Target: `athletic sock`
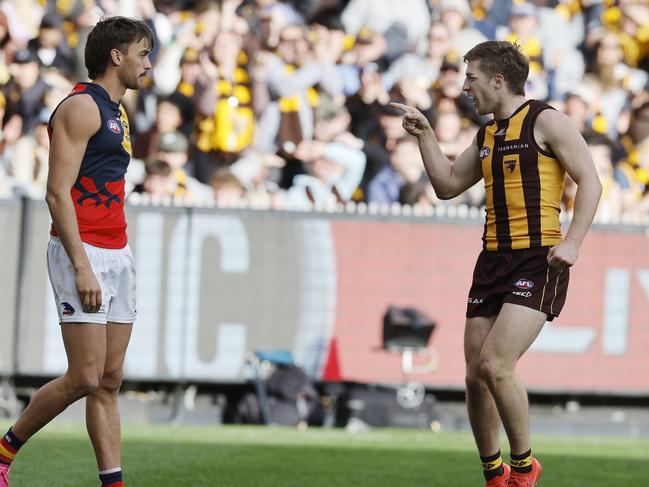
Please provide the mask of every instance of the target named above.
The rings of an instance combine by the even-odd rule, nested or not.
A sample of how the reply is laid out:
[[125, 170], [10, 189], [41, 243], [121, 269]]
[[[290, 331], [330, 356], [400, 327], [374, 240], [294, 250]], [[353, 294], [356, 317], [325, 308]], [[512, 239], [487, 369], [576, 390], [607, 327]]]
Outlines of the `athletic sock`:
[[18, 451], [23, 445], [25, 442], [21, 440], [14, 434], [10, 428], [8, 432], [0, 439], [0, 463], [8, 464], [10, 465]]
[[532, 454], [531, 449], [526, 452], [521, 454], [511, 454], [511, 461], [510, 465], [513, 471], [524, 474], [525, 473], [530, 473], [532, 470]]
[[99, 472], [99, 478], [102, 483], [102, 487], [123, 487], [124, 485], [122, 472], [121, 467], [115, 468]]
[[500, 449], [495, 454], [488, 456], [480, 456], [481, 461], [482, 463], [484, 478], [488, 481], [494, 478], [503, 474], [504, 472], [503, 462]]

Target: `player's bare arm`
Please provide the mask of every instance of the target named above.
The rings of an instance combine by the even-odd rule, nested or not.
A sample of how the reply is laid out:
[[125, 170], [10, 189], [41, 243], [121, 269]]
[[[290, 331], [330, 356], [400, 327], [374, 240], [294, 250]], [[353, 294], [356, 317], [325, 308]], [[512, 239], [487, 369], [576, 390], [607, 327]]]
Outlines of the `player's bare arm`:
[[101, 121], [98, 109], [90, 96], [78, 95], [69, 98], [60, 105], [52, 121], [52, 134], [46, 199], [55, 228], [74, 267], [77, 289], [86, 312], [97, 312], [101, 305], [101, 288], [92, 270], [80, 238], [76, 216], [70, 192], [78, 176], [81, 163], [88, 141], [99, 129]]
[[548, 254], [548, 261], [552, 266], [563, 267], [573, 265], [577, 259], [580, 247], [587, 231], [591, 224], [597, 209], [602, 189], [589, 148], [573, 122], [563, 113], [553, 110], [545, 110], [539, 114], [534, 130], [534, 137], [541, 147], [546, 147], [553, 152], [566, 171], [577, 185], [573, 218], [565, 237], [562, 243], [554, 247]]
[[403, 127], [408, 133], [417, 137], [422, 158], [428, 177], [439, 199], [450, 199], [464, 192], [482, 179], [482, 172], [479, 160], [479, 155], [476, 140], [452, 163], [443, 153], [432, 128], [423, 114], [415, 108], [391, 101], [390, 106], [404, 112]]

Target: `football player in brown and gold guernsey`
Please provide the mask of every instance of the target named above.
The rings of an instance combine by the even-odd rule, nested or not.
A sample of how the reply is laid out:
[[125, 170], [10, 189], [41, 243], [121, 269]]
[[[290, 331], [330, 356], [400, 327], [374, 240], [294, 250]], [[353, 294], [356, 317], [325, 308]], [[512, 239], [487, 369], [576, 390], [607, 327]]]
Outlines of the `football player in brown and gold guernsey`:
[[[397, 103], [390, 104], [404, 113], [403, 124], [406, 131], [417, 138], [427, 174], [438, 197], [450, 200], [483, 179], [486, 193], [486, 218], [483, 236], [483, 249], [477, 260], [467, 304], [464, 346], [466, 365], [466, 389], [468, 414], [482, 464], [487, 487], [516, 486], [532, 487], [540, 481], [541, 465], [532, 455], [529, 428], [527, 391], [516, 371], [516, 363], [537, 337], [545, 323], [558, 316], [566, 298], [570, 268], [577, 259], [582, 242], [595, 214], [601, 193], [601, 185], [586, 143], [569, 118], [545, 103], [526, 98], [524, 89], [529, 70], [528, 61], [518, 46], [506, 41], [487, 41], [477, 45], [464, 56], [467, 67], [463, 89], [473, 100], [479, 115], [493, 114], [494, 119], [480, 128], [472, 144], [453, 163], [445, 157], [426, 118], [415, 108]], [[564, 176], [566, 171], [577, 185], [573, 218], [564, 237], [561, 231], [559, 216]], [[510, 445], [510, 463], [503, 463], [498, 436], [502, 422]]]

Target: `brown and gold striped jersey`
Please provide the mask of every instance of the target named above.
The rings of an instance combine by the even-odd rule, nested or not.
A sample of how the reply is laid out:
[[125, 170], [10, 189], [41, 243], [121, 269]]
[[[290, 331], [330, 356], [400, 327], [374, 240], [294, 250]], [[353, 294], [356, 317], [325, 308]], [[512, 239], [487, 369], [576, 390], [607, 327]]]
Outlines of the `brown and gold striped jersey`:
[[483, 248], [487, 251], [521, 249], [555, 245], [561, 242], [562, 236], [559, 220], [560, 206], [565, 170], [554, 155], [538, 146], [533, 135], [534, 122], [541, 111], [554, 108], [537, 100], [528, 100], [507, 119], [491, 121], [479, 130], [477, 138], [486, 192], [486, 219], [483, 237]]

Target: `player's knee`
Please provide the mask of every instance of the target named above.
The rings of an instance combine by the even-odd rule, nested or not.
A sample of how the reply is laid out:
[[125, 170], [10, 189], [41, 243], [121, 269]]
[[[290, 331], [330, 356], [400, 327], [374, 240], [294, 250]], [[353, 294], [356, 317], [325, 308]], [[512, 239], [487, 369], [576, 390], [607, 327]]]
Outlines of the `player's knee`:
[[484, 387], [484, 380], [481, 375], [479, 367], [475, 366], [467, 366], [465, 381], [467, 389], [471, 390], [475, 390]]
[[101, 388], [108, 392], [117, 394], [121, 387], [123, 379], [123, 368], [118, 369], [109, 371], [105, 371], [101, 381]]
[[502, 361], [491, 357], [481, 360], [480, 367], [480, 376], [489, 384], [495, 384], [509, 379], [510, 372]]
[[92, 394], [98, 390], [100, 386], [100, 379], [98, 375], [93, 373], [87, 372], [89, 373], [80, 373], [69, 377], [68, 383], [69, 383], [72, 395], [76, 398], [81, 398]]

